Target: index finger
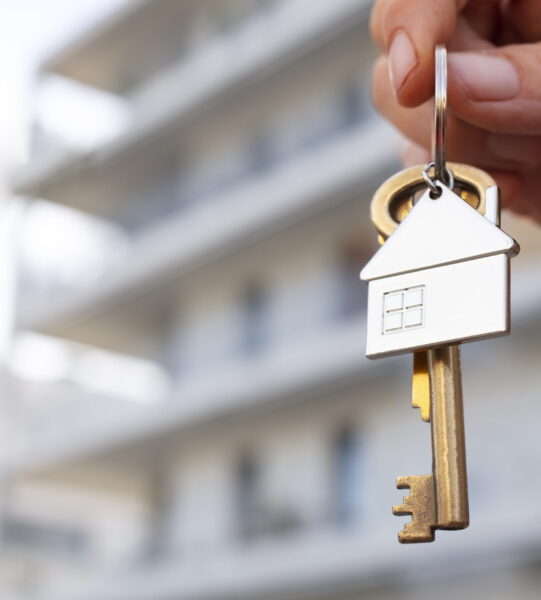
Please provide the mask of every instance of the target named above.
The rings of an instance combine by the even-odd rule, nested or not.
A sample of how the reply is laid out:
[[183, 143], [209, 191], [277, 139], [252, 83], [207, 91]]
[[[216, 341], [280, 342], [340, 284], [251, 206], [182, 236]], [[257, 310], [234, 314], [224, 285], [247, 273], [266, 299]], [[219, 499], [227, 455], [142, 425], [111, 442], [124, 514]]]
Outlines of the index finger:
[[431, 97], [433, 93], [434, 73], [434, 49], [436, 44], [443, 43], [450, 39], [455, 28], [458, 13], [464, 8], [468, 0], [410, 0], [377, 0], [371, 16], [371, 32], [377, 43], [388, 53], [391, 78], [398, 101], [405, 106], [417, 106]]

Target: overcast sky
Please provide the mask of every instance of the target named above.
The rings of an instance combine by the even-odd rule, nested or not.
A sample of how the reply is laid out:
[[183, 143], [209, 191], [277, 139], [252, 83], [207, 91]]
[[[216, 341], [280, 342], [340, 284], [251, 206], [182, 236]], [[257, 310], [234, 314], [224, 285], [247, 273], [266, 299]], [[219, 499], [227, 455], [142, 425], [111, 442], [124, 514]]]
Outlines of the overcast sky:
[[31, 106], [33, 74], [38, 64], [50, 54], [61, 47], [69, 40], [104, 16], [132, 0], [18, 0], [14, 2], [3, 2], [0, 14], [0, 75], [2, 84], [0, 90], [0, 166], [2, 170], [24, 159], [26, 122]]

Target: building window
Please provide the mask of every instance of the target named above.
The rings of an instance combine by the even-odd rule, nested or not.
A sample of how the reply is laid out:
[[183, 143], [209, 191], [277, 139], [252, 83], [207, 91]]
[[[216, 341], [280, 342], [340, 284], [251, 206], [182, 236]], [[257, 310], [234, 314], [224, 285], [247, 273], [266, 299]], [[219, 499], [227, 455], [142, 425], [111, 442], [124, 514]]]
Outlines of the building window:
[[242, 314], [242, 329], [241, 350], [243, 354], [248, 356], [256, 354], [264, 348], [267, 340], [267, 328], [268, 296], [264, 288], [256, 284], [252, 284], [246, 289], [243, 297], [241, 310]]
[[236, 3], [232, 2], [222, 2], [217, 4], [217, 10], [214, 11], [214, 15], [216, 28], [219, 34], [227, 35], [236, 32], [245, 19], [246, 18], [245, 7], [240, 6]]
[[152, 562], [161, 560], [166, 555], [169, 548], [171, 519], [174, 509], [174, 491], [172, 487], [172, 483], [167, 470], [156, 468], [152, 474], [149, 498], [149, 510], [148, 533], [146, 542], [141, 559], [145, 562]]
[[276, 8], [278, 1], [276, 0], [256, 0], [255, 5], [255, 10], [259, 12], [264, 13]]
[[424, 322], [425, 298], [425, 286], [418, 286], [390, 292], [383, 294], [383, 334], [393, 333], [423, 326]]
[[353, 243], [346, 246], [340, 260], [340, 267], [338, 271], [340, 282], [337, 288], [339, 290], [338, 305], [338, 314], [339, 318], [347, 318], [359, 315], [366, 309], [367, 295], [359, 279], [359, 274], [362, 267], [367, 259], [368, 251], [357, 243]]
[[241, 456], [236, 466], [234, 487], [235, 485], [235, 496], [236, 528], [238, 537], [242, 540], [248, 540], [253, 538], [257, 533], [259, 517], [259, 504], [260, 470], [259, 463], [251, 453], [246, 453]]
[[342, 125], [347, 128], [353, 126], [361, 120], [364, 110], [364, 97], [361, 89], [356, 82], [352, 82], [344, 88], [339, 99], [339, 113], [340, 111]]
[[248, 146], [248, 158], [247, 156], [248, 171], [252, 173], [258, 174], [264, 171], [270, 167], [276, 158], [275, 148], [269, 136], [260, 132], [252, 139]]
[[332, 457], [332, 488], [333, 492], [332, 507], [332, 517], [334, 522], [346, 525], [352, 522], [357, 514], [357, 509], [359, 489], [359, 448], [357, 432], [349, 427], [344, 427], [333, 440]]
[[52, 553], [71, 555], [81, 554], [87, 547], [87, 537], [81, 532], [70, 529], [17, 519], [5, 519], [1, 526], [1, 536], [4, 544], [15, 546], [24, 547], [43, 552], [47, 554]]
[[260, 462], [252, 454], [248, 453], [241, 456], [236, 466], [235, 479], [235, 512], [236, 534], [239, 539], [244, 542], [253, 542], [264, 539], [285, 537], [301, 529], [304, 525], [297, 506], [291, 504], [291, 500], [266, 497], [262, 483], [262, 471]]

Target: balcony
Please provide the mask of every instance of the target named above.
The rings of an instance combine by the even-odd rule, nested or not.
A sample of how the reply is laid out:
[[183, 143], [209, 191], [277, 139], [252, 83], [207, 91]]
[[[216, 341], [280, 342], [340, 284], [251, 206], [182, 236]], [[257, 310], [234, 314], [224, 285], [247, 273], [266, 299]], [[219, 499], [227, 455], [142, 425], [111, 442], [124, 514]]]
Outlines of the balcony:
[[[18, 427], [22, 432], [17, 443], [10, 442], [3, 458], [5, 468], [14, 473], [22, 470], [49, 469], [65, 464], [88, 460], [96, 453], [102, 456], [122, 447], [143, 444], [148, 440], [161, 439], [185, 429], [239, 412], [256, 411], [271, 404], [279, 405], [297, 396], [308, 397], [312, 392], [331, 389], [336, 385], [372, 378], [379, 373], [388, 373], [394, 361], [371, 362], [364, 358], [360, 346], [365, 331], [364, 318], [351, 318], [330, 322], [295, 343], [274, 346], [247, 361], [240, 356], [219, 368], [214, 368], [210, 378], [206, 371], [200, 375], [181, 379], [167, 397], [167, 401], [143, 404], [122, 402], [106, 395], [84, 393], [73, 386], [67, 389], [62, 404], [74, 407], [62, 421], [50, 420], [51, 405], [44, 405], [43, 419], [24, 422]], [[58, 406], [58, 385], [51, 385], [48, 392], [40, 391], [39, 395], [42, 400], [47, 396], [55, 398]]]
[[54, 334], [58, 327], [64, 328], [90, 316], [99, 315], [130, 299], [135, 293], [140, 294], [192, 272], [235, 251], [247, 249], [264, 236], [305, 219], [345, 200], [371, 191], [396, 162], [390, 149], [395, 139], [391, 129], [377, 121], [360, 124], [349, 130], [338, 132], [325, 143], [310, 151], [296, 154], [267, 172], [245, 177], [228, 189], [209, 197], [194, 210], [173, 216], [142, 233], [124, 251], [110, 258], [106, 269], [99, 277], [87, 279], [79, 288], [60, 293], [45, 300], [34, 294], [21, 300], [18, 317], [18, 328], [39, 330]]
[[389, 520], [385, 525], [380, 522], [364, 531], [341, 533], [320, 528], [288, 540], [287, 544], [276, 541], [254, 547], [230, 547], [216, 548], [214, 553], [196, 561], [191, 561], [174, 556], [166, 557], [153, 565], [111, 575], [108, 580], [94, 584], [88, 594], [77, 595], [73, 600], [148, 600], [168, 600], [173, 597], [179, 600], [218, 600], [232, 598], [243, 600], [273, 597], [278, 599], [296, 597], [335, 598], [340, 594], [376, 593], [381, 588], [405, 592], [417, 584], [435, 593], [443, 578], [464, 577], [497, 569], [502, 570], [541, 559], [539, 510], [507, 519], [489, 512], [477, 516], [475, 527], [460, 534], [441, 532], [437, 552], [432, 544], [416, 548], [414, 552], [407, 552], [395, 541], [394, 532], [396, 522]]
[[254, 82], [260, 82], [262, 72], [267, 78], [290, 61], [365, 19], [371, 5], [370, 0], [339, 0], [319, 6], [316, 12], [310, 0], [296, 0], [278, 5], [263, 21], [256, 21], [235, 35], [217, 40], [200, 50], [158, 79], [149, 83], [148, 90], [139, 92], [135, 104], [140, 106], [126, 132], [104, 147], [87, 153], [78, 153], [46, 157], [30, 165], [13, 180], [14, 193], [31, 196], [48, 197], [56, 185], [108, 165], [150, 138], [162, 136], [170, 132], [173, 122], [177, 127], [192, 120], [212, 103], [232, 90], [241, 90]]
[[[361, 344], [365, 334], [364, 315], [335, 315], [334, 318], [324, 319], [304, 335], [282, 344], [274, 342], [267, 349], [248, 359], [240, 355], [213, 367], [211, 378], [206, 370], [181, 378], [161, 399], [145, 404], [122, 401], [106, 394], [83, 392], [72, 385], [67, 387], [45, 386], [35, 395], [35, 401], [48, 397], [73, 408], [68, 419], [56, 422], [50, 419], [50, 405], [44, 404], [43, 419], [24, 420], [16, 427], [10, 425], [11, 437], [5, 447], [3, 463], [7, 470], [13, 472], [38, 469], [53, 470], [64, 464], [91, 461], [94, 455], [111, 455], [121, 448], [142, 445], [154, 439], [164, 439], [181, 431], [242, 412], [256, 412], [267, 406], [279, 406], [296, 398], [310, 398], [314, 393], [331, 392], [335, 386], [353, 385], [386, 374], [399, 373], [396, 366], [406, 364], [401, 358], [372, 361], [365, 359]], [[539, 314], [541, 284], [537, 276], [539, 264], [531, 260], [516, 271], [513, 284], [512, 320], [515, 337], [527, 332]], [[25, 396], [8, 377], [5, 387], [9, 384], [24, 402]], [[18, 439], [13, 439], [13, 431], [19, 431]]]

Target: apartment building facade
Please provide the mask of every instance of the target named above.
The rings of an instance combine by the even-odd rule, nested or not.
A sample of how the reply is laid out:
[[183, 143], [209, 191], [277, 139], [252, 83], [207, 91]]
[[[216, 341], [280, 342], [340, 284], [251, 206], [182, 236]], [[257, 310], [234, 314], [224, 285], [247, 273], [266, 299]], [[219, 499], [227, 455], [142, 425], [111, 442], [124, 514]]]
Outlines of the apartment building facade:
[[537, 598], [540, 581], [540, 487], [533, 476], [541, 451], [537, 422], [541, 386], [538, 381], [541, 288], [537, 281], [541, 245], [534, 225], [509, 217], [504, 228], [523, 244], [513, 283], [513, 336], [472, 346], [463, 349], [472, 527], [465, 532], [442, 532], [431, 546], [402, 547], [395, 540], [402, 523], [389, 510], [403, 495], [393, 487], [396, 475], [430, 472], [430, 430], [410, 407], [411, 361], [406, 357], [369, 362], [363, 355], [366, 292], [357, 275], [378, 244], [367, 214], [370, 197], [378, 183], [398, 168], [395, 134], [374, 113], [369, 100], [370, 71], [375, 52], [368, 34], [369, 1], [349, 0], [315, 3], [304, 0], [148, 0], [132, 2], [44, 63], [40, 78], [60, 76], [115, 96], [126, 108], [126, 124], [114, 139], [84, 153], [40, 137], [32, 162], [14, 179], [14, 192], [30, 203], [44, 200], [88, 216], [105, 241], [98, 265], [69, 283], [45, 281], [21, 267], [12, 355], [41, 343], [42, 355], [59, 357], [46, 382], [29, 380], [8, 361], [3, 371], [5, 388], [0, 582], [5, 598], [51, 600], [317, 599], [479, 597], [480, 590], [496, 598]]

